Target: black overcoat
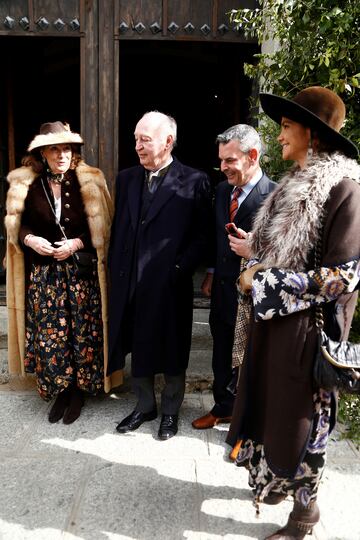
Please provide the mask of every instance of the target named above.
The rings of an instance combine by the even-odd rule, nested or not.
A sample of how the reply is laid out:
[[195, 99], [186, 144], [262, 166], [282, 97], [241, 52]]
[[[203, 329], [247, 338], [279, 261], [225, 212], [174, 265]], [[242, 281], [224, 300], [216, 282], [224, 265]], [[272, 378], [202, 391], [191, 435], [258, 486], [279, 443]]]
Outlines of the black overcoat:
[[[225, 224], [229, 222], [229, 210], [231, 194], [233, 187], [226, 179], [217, 186], [215, 198], [215, 208], [216, 244], [214, 262], [215, 269], [212, 287], [211, 302], [211, 315], [217, 319], [234, 326], [235, 324], [237, 309], [237, 301], [236, 280], [239, 275], [241, 258], [230, 249], [228, 236], [225, 230]], [[271, 191], [278, 185], [274, 182], [272, 182], [264, 173], [260, 180], [254, 187], [240, 206], [233, 220], [236, 226], [243, 229], [247, 232], [251, 231], [253, 221], [256, 213], [260, 206]]]
[[[130, 350], [132, 354], [132, 375], [139, 377], [148, 376], [160, 372], [175, 376], [187, 368], [191, 341], [193, 298], [192, 276], [198, 264], [206, 258], [208, 249], [207, 227], [210, 219], [210, 194], [209, 181], [206, 174], [186, 166], [174, 159], [155, 196], [145, 218], [141, 219], [141, 205], [145, 174], [143, 166], [136, 166], [120, 172], [116, 181], [116, 207], [109, 250], [110, 286], [109, 311], [109, 374], [124, 366], [125, 356]], [[129, 313], [129, 293], [136, 284]], [[129, 326], [129, 315], [132, 322]]]

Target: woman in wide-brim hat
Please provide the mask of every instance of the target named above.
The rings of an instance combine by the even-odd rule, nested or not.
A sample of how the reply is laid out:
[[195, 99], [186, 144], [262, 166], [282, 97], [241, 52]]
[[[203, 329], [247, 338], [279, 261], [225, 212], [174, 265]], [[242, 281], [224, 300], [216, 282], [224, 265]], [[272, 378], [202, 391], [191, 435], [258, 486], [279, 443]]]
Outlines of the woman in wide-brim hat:
[[[8, 346], [9, 370], [11, 375], [36, 374], [38, 392], [45, 401], [55, 398], [49, 413], [49, 422], [54, 423], [63, 418], [64, 424], [70, 424], [80, 416], [85, 394], [94, 394], [120, 384], [122, 380], [121, 372], [114, 374], [111, 379], [103, 376], [106, 372], [107, 322], [106, 275], [105, 262], [112, 216], [112, 205], [104, 176], [100, 170], [85, 164], [80, 157], [81, 136], [71, 131], [68, 125], [58, 121], [41, 125], [40, 132], [31, 142], [21, 167], [8, 174], [7, 214], [5, 220], [7, 231], [7, 302], [9, 321]], [[85, 275], [81, 274], [76, 259], [81, 254], [88, 262]]]
[[[290, 495], [294, 501], [294, 506], [286, 526], [267, 538], [273, 540], [303, 538], [319, 520], [317, 492], [325, 462], [327, 441], [336, 417], [336, 394], [314, 386], [312, 373], [317, 345], [317, 330], [315, 324], [315, 305], [324, 305], [325, 329], [333, 339], [347, 339], [356, 303], [359, 278], [360, 237], [360, 168], [355, 159], [358, 153], [355, 145], [339, 133], [345, 117], [345, 106], [341, 99], [330, 90], [319, 87], [310, 87], [300, 92], [291, 100], [268, 94], [260, 94], [262, 107], [268, 115], [281, 125], [280, 142], [284, 159], [296, 162], [267, 200], [257, 215], [250, 240], [251, 255], [254, 259], [240, 277], [240, 287], [243, 295], [251, 294], [254, 316], [249, 322], [248, 339], [243, 362], [228, 442], [234, 445], [239, 438], [242, 442], [236, 464], [249, 468], [249, 481], [257, 503], [277, 504]], [[321, 237], [320, 270], [315, 270], [315, 247]]]

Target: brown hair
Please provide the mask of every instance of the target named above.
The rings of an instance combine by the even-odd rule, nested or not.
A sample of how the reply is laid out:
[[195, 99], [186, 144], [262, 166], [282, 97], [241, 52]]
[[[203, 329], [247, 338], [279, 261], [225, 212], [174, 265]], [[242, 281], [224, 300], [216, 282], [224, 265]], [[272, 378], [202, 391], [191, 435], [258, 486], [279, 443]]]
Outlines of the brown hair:
[[329, 143], [329, 142], [324, 140], [318, 132], [314, 131], [311, 132], [312, 144], [313, 148], [316, 153], [325, 153], [329, 154], [333, 153], [339, 149], [333, 144]]
[[[27, 167], [31, 167], [35, 173], [39, 174], [43, 172], [45, 168], [43, 159], [40, 152], [41, 148], [39, 147], [27, 154], [22, 158], [21, 164]], [[71, 162], [70, 169], [75, 169], [78, 165], [82, 158], [80, 152], [80, 145], [76, 144], [71, 144], [72, 152], [72, 157]]]

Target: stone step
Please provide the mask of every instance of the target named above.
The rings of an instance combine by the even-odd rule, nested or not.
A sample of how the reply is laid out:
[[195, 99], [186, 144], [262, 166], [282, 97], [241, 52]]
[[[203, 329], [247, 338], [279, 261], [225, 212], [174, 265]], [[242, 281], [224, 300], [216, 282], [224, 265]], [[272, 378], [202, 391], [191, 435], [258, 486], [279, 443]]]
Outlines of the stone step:
[[[211, 360], [212, 348], [212, 339], [208, 323], [209, 309], [199, 308], [195, 308], [193, 314], [192, 345], [190, 355], [189, 366], [187, 372], [187, 392], [207, 389], [211, 386], [212, 378]], [[0, 306], [0, 384], [8, 383], [7, 348], [7, 311], [5, 306]], [[127, 380], [129, 377], [129, 361], [125, 371]]]

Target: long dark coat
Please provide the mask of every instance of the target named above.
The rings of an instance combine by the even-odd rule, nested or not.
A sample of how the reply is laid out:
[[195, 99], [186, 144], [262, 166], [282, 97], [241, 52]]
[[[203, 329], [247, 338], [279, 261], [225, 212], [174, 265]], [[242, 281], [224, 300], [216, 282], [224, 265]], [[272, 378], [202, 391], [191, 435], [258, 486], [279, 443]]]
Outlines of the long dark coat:
[[[235, 325], [237, 309], [237, 301], [236, 280], [239, 275], [241, 258], [230, 249], [228, 237], [225, 231], [225, 224], [229, 222], [229, 210], [231, 194], [233, 187], [225, 180], [217, 186], [215, 198], [215, 215], [216, 231], [215, 268], [211, 298], [211, 311], [212, 315], [226, 323], [231, 325]], [[254, 187], [240, 206], [234, 218], [235, 225], [247, 232], [251, 231], [253, 219], [259, 207], [272, 190], [276, 187], [276, 183], [273, 182], [264, 174], [260, 180]]]
[[[210, 218], [210, 192], [207, 174], [186, 166], [174, 159], [155, 196], [145, 219], [141, 219], [140, 213], [145, 174], [142, 165], [119, 172], [116, 183], [116, 208], [111, 237], [109, 262], [111, 283], [109, 319], [109, 373], [124, 366], [125, 355], [132, 351], [132, 375], [139, 377], [161, 372], [175, 376], [187, 368], [191, 341], [193, 298], [192, 276], [198, 264], [207, 257], [207, 228]], [[135, 286], [135, 293], [133, 297], [131, 317], [133, 332], [129, 332], [129, 313], [127, 309], [130, 288]]]
[[[282, 477], [292, 477], [305, 452], [312, 425], [314, 414], [312, 371], [317, 344], [317, 335], [314, 323], [314, 309], [309, 309], [287, 316], [251, 323], [249, 341], [240, 378], [231, 427], [227, 440], [233, 446], [238, 438], [251, 439], [264, 445], [266, 459], [274, 473]], [[326, 206], [326, 218], [324, 226], [321, 266], [330, 266], [344, 263], [360, 257], [360, 214], [359, 210], [360, 188], [353, 180], [345, 179], [331, 190]], [[347, 339], [357, 299], [357, 292], [340, 296], [337, 301], [327, 305], [326, 330], [333, 339]], [[336, 322], [335, 312], [338, 316]]]

